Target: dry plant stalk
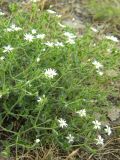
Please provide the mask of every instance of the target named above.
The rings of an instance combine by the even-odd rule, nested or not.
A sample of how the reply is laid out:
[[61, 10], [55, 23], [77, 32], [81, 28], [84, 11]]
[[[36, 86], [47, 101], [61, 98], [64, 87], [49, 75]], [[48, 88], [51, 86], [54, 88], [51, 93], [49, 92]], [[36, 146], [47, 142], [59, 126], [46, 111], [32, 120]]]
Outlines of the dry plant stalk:
[[78, 151], [80, 150], [78, 149], [75, 150], [71, 152], [73, 153], [71, 153], [67, 156], [65, 160], [68, 160], [72, 158], [77, 155]]

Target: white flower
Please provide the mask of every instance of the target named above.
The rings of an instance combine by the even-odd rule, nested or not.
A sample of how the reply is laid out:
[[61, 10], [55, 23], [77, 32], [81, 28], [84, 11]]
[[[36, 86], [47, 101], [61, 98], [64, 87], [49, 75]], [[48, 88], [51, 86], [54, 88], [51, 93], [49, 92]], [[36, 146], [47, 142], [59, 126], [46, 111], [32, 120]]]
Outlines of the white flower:
[[51, 8], [55, 5], [50, 5], [49, 8]]
[[38, 103], [42, 101], [42, 98], [40, 97], [38, 97], [37, 100]]
[[40, 141], [40, 139], [36, 139], [35, 142], [35, 143], [39, 143]]
[[13, 24], [9, 27], [14, 31], [18, 31], [22, 29], [23, 28], [18, 27], [14, 24]]
[[67, 43], [71, 44], [75, 44], [75, 40], [70, 38], [67, 40]]
[[112, 132], [110, 127], [107, 125], [106, 124], [105, 132], [109, 135], [107, 136], [111, 135]]
[[68, 143], [70, 143], [74, 142], [74, 135], [73, 137], [70, 133], [66, 138], [68, 139]]
[[102, 135], [98, 135], [98, 138], [94, 140], [98, 141], [96, 143], [96, 145], [104, 145], [104, 139], [100, 136]]
[[113, 36], [105, 36], [105, 38], [111, 40], [115, 42], [119, 42], [118, 38]]
[[4, 14], [1, 10], [0, 12], [0, 16], [6, 15], [5, 14], [5, 12]]
[[16, 27], [15, 30], [16, 31], [22, 30], [22, 28], [18, 27]]
[[101, 77], [104, 73], [102, 71], [98, 70], [96, 71]]
[[11, 32], [22, 30], [22, 28], [18, 27], [14, 24], [12, 24], [8, 29], [7, 27], [6, 31]]
[[55, 14], [56, 12], [52, 10], [49, 10], [48, 8], [47, 12], [51, 14]]
[[94, 125], [94, 129], [101, 129], [101, 122], [100, 122], [97, 120], [96, 120], [92, 122]]
[[31, 32], [33, 33], [31, 34], [36, 34], [37, 31], [34, 29], [33, 28]]
[[50, 47], [56, 46], [57, 47], [63, 47], [65, 45], [61, 42], [48, 42], [44, 43], [44, 44]]
[[29, 80], [25, 83], [30, 87], [32, 86]]
[[11, 32], [14, 31], [10, 28], [7, 28], [6, 30], [7, 32]]
[[16, 26], [17, 25], [13, 24], [9, 27], [14, 30], [16, 27]]
[[107, 51], [108, 53], [112, 53], [112, 49], [110, 48], [108, 48]]
[[55, 69], [48, 68], [50, 69], [46, 69], [44, 74], [45, 74], [46, 77], [51, 78], [55, 78], [53, 77], [57, 75], [57, 73]]
[[61, 118], [57, 121], [59, 122], [59, 126], [62, 128], [67, 127], [69, 125], [65, 122], [67, 121]]
[[0, 59], [1, 60], [3, 61], [5, 58], [4, 56], [1, 56]]
[[24, 35], [24, 39], [30, 42], [32, 42], [34, 38], [35, 37], [31, 34], [29, 33]]
[[37, 34], [36, 37], [38, 39], [44, 39], [45, 35], [46, 34]]
[[94, 43], [93, 45], [95, 48], [96, 44], [96, 43]]
[[4, 53], [8, 52], [8, 53], [12, 51], [12, 50], [15, 48], [11, 47], [11, 45], [6, 46], [2, 47], [5, 49], [3, 51]]
[[61, 15], [56, 15], [56, 17], [61, 18], [63, 16]]
[[52, 42], [47, 42], [44, 44], [50, 47], [53, 47], [54, 45], [54, 43]]
[[38, 63], [40, 60], [39, 56], [36, 60]]
[[67, 27], [66, 26], [60, 23], [58, 23], [59, 26], [63, 28]]
[[44, 48], [41, 50], [44, 52], [47, 50]]
[[0, 98], [2, 98], [2, 94], [0, 92]]
[[75, 113], [79, 114], [80, 117], [86, 117], [86, 111], [87, 110], [83, 109], [78, 111]]
[[45, 95], [41, 96], [43, 97], [37, 97], [37, 102], [40, 103], [41, 102], [42, 103], [45, 98]]
[[76, 36], [72, 33], [68, 32], [64, 32], [64, 35], [70, 39], [76, 38]]
[[58, 47], [63, 47], [65, 45], [61, 42], [57, 42], [53, 44]]
[[72, 21], [75, 21], [75, 18], [73, 16]]
[[76, 36], [72, 33], [68, 32], [64, 32], [64, 34], [68, 39], [67, 38], [67, 43], [74, 44], [75, 44], [75, 40]]
[[103, 65], [99, 62], [95, 60], [91, 63], [94, 65], [95, 65], [96, 69], [104, 68], [103, 67]]
[[92, 27], [91, 28], [92, 31], [97, 33], [98, 31], [96, 28]]

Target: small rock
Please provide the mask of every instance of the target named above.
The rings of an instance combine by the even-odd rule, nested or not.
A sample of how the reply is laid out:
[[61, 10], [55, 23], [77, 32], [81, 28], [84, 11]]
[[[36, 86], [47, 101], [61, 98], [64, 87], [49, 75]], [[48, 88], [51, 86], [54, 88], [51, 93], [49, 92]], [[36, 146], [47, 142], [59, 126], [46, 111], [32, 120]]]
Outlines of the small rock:
[[120, 118], [120, 108], [111, 107], [113, 108], [109, 109], [108, 114], [108, 116], [111, 121], [115, 121]]

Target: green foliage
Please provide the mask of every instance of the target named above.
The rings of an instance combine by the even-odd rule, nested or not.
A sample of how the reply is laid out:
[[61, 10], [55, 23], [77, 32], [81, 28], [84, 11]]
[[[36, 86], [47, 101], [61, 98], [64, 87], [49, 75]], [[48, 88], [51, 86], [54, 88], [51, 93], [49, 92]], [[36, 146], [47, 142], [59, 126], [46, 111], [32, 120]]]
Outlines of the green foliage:
[[119, 18], [120, 12], [120, 1], [116, 0], [103, 0], [99, 1], [95, 0], [90, 0], [87, 2], [87, 6], [90, 11], [92, 14], [94, 18], [94, 19], [101, 20], [111, 21], [114, 22], [115, 25], [116, 23], [119, 24], [120, 20], [120, 16]]
[[[4, 56], [5, 60], [0, 60], [0, 91], [1, 95], [0, 104], [0, 112], [1, 144], [3, 147], [2, 155], [8, 156], [13, 153], [19, 154], [29, 150], [38, 148], [41, 146], [47, 146], [52, 143], [64, 150], [68, 150], [71, 148], [79, 146], [93, 153], [96, 152], [94, 147], [92, 147], [99, 132], [96, 132], [93, 128], [92, 121], [97, 118], [95, 113], [99, 113], [101, 115], [100, 120], [105, 119], [106, 110], [112, 105], [107, 99], [108, 96], [112, 94], [117, 94], [116, 90], [114, 90], [110, 84], [113, 81], [119, 79], [119, 76], [111, 78], [106, 74], [106, 70], [111, 69], [116, 69], [119, 64], [120, 58], [118, 55], [119, 53], [114, 43], [108, 40], [103, 39], [98, 41], [96, 47], [93, 45], [96, 40], [96, 35], [88, 29], [83, 37], [75, 39], [75, 44], [66, 43], [66, 38], [64, 34], [64, 31], [71, 32], [71, 29], [67, 28], [61, 28], [58, 24], [59, 21], [57, 17], [51, 15], [45, 11], [44, 12], [38, 11], [37, 7], [34, 4], [32, 11], [27, 11], [19, 9], [18, 12], [14, 12], [16, 7], [11, 5], [12, 17], [0, 17], [0, 57]], [[29, 42], [24, 39], [24, 35], [31, 32], [32, 29], [36, 29], [38, 33], [44, 33], [46, 37], [42, 40], [38, 39], [34, 39], [33, 42]], [[95, 59], [101, 62], [104, 67], [104, 75], [100, 76], [96, 71], [95, 67], [92, 63]], [[45, 69], [49, 68], [56, 69], [57, 75], [53, 79], [49, 79], [44, 75]], [[57, 42], [63, 42], [64, 46], [62, 47], [47, 47], [44, 43], [48, 41]], [[6, 29], [13, 23], [22, 28], [22, 30], [15, 32], [7, 32]], [[65, 119], [68, 124], [68, 128], [61, 129], [57, 120], [61, 118]], [[83, 118], [79, 117], [75, 112], [79, 110], [85, 108], [87, 112], [87, 116]], [[75, 141], [71, 146], [68, 142], [66, 138], [70, 132], [75, 137]], [[3, 47], [10, 44], [14, 48], [12, 52], [8, 53], [4, 53]], [[110, 56], [106, 54], [108, 48], [112, 48]], [[35, 143], [36, 138], [40, 138], [40, 144]], [[42, 97], [42, 101], [38, 102], [38, 97]], [[38, 57], [41, 58], [39, 62], [36, 61]]]

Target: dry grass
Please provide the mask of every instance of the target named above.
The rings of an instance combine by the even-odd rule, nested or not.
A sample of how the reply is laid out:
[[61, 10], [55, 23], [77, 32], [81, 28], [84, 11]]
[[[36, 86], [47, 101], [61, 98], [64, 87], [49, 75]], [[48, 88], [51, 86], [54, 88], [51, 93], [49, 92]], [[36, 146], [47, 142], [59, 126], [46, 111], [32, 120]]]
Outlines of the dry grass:
[[117, 127], [113, 127], [115, 133], [111, 139], [106, 142], [104, 146], [105, 147], [100, 148], [96, 154], [91, 154], [88, 152], [80, 148], [73, 149], [71, 152], [66, 153], [62, 153], [56, 146], [52, 145], [47, 148], [44, 148], [42, 147], [33, 151], [33, 150], [30, 151], [24, 154], [20, 153], [22, 155], [16, 160], [120, 160], [120, 141], [119, 132], [120, 126], [115, 126]]
[[42, 147], [41, 149], [28, 152], [25, 154], [19, 157], [18, 160], [83, 160], [81, 159], [88, 160], [120, 160], [120, 138], [113, 138], [107, 142], [104, 147], [100, 149], [96, 155], [92, 154], [89, 154], [89, 153], [78, 148], [72, 151], [66, 155], [63, 152], [63, 156], [60, 152], [59, 154], [60, 151], [54, 146], [51, 146], [49, 149], [45, 148], [43, 149]]

